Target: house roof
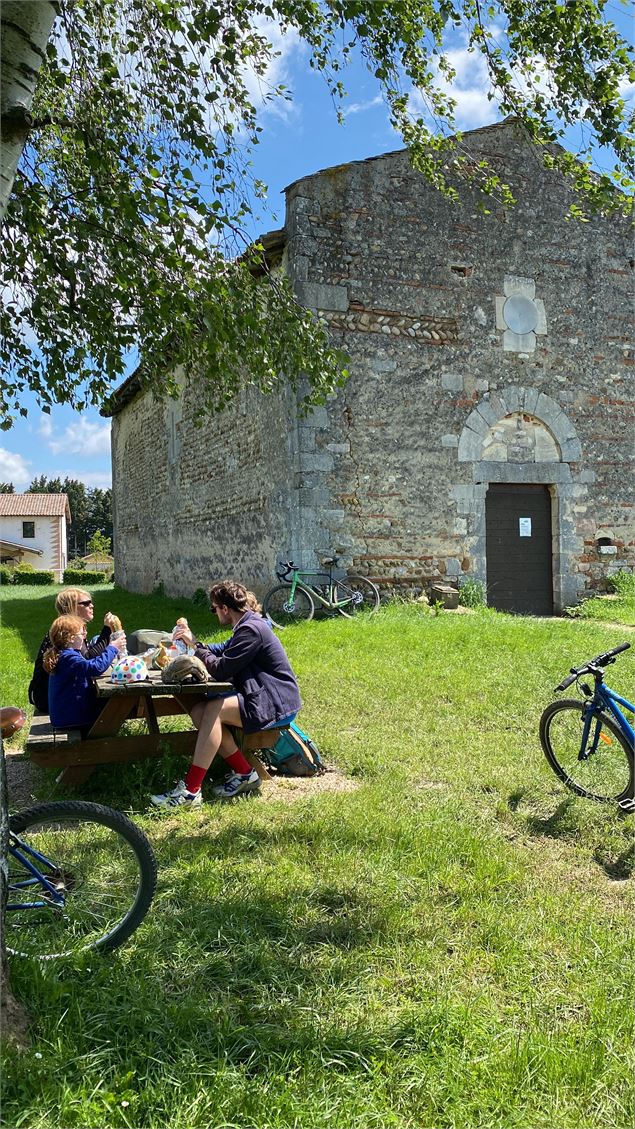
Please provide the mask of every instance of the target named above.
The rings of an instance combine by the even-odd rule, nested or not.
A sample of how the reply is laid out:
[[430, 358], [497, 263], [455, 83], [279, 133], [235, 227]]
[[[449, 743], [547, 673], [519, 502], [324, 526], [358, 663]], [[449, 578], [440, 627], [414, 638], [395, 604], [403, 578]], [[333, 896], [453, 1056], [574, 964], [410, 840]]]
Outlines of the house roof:
[[0, 549], [4, 549], [4, 548], [20, 550], [22, 552], [26, 552], [39, 555], [43, 555], [43, 550], [26, 546], [24, 543], [19, 544], [2, 538], [0, 538]]
[[66, 516], [70, 521], [71, 517], [69, 502], [66, 494], [15, 493], [17, 494], [0, 494], [0, 517], [23, 517]]

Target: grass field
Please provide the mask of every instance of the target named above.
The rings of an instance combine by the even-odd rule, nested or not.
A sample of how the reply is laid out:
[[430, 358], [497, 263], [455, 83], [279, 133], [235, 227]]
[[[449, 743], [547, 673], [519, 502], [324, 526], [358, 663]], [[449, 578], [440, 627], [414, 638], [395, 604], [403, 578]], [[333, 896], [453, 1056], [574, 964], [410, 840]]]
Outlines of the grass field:
[[[340, 792], [289, 793], [282, 785], [256, 800], [164, 816], [147, 814], [147, 793], [182, 774], [182, 761], [100, 770], [84, 789], [84, 795], [132, 811], [153, 841], [160, 868], [158, 894], [146, 923], [119, 953], [39, 968], [13, 961], [13, 987], [32, 1015], [30, 1047], [6, 1056], [3, 1090], [4, 1124], [37, 1128], [127, 1126], [131, 1129], [330, 1128], [465, 1129], [489, 1125], [509, 1129], [626, 1129], [632, 1127], [632, 923], [633, 819], [568, 794], [548, 770], [536, 736], [539, 714], [568, 668], [633, 635], [598, 620], [523, 620], [490, 612], [431, 615], [415, 605], [388, 607], [365, 621], [327, 620], [290, 629], [282, 636], [300, 681], [305, 706], [298, 720], [356, 788]], [[15, 588], [2, 592], [2, 702], [23, 705], [34, 653], [51, 618], [52, 592]], [[196, 633], [211, 639], [210, 614], [183, 601], [134, 596], [108, 588], [96, 589], [96, 624], [111, 607], [128, 627], [171, 627], [178, 613], [186, 613]], [[633, 697], [635, 646], [610, 669], [610, 684]]]

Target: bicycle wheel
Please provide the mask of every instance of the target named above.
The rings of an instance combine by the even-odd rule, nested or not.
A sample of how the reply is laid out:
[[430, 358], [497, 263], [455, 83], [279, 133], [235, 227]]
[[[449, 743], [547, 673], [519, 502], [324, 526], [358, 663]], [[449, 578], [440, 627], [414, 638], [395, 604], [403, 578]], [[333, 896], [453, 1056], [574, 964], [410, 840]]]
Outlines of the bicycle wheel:
[[268, 615], [276, 627], [285, 627], [303, 620], [312, 620], [315, 609], [313, 599], [306, 589], [296, 586], [293, 602], [290, 601], [291, 586], [283, 584], [272, 588], [263, 599], [263, 614]]
[[633, 797], [633, 751], [615, 723], [603, 714], [596, 715], [593, 719], [587, 747], [594, 743], [598, 726], [599, 732], [596, 750], [586, 756], [581, 754], [583, 728], [587, 704], [578, 700], [562, 700], [551, 704], [545, 709], [540, 720], [540, 740], [549, 765], [561, 781], [573, 792], [581, 796], [602, 802], [619, 802]]
[[[109, 952], [127, 940], [147, 914], [156, 886], [157, 868], [153, 850], [145, 834], [124, 814], [90, 802], [61, 801], [36, 806], [10, 816], [9, 887], [5, 929], [8, 950], [15, 955], [49, 959], [89, 949]], [[33, 877], [13, 851], [20, 851], [63, 897], [58, 904], [44, 884]]]
[[374, 612], [380, 607], [380, 595], [378, 589], [372, 582], [365, 578], [357, 576], [348, 576], [343, 580], [337, 582], [336, 591], [333, 597], [338, 601], [347, 600], [346, 606], [338, 608], [340, 613], [346, 617], [350, 617], [361, 612]]

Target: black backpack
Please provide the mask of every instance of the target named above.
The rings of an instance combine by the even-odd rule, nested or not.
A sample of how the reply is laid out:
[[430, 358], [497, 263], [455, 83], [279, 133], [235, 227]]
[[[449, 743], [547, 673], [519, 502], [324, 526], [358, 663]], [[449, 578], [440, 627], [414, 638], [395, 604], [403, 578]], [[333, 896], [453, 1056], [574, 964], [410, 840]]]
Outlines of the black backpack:
[[50, 641], [47, 634], [41, 645], [36, 658], [32, 678], [28, 690], [28, 700], [38, 711], [48, 714], [48, 696], [49, 674], [45, 669], [43, 663], [44, 653], [51, 645]]
[[326, 767], [314, 742], [296, 725], [292, 722], [289, 728], [282, 731], [275, 745], [268, 749], [261, 750], [260, 755], [267, 767], [274, 770], [277, 774], [288, 776], [311, 777], [326, 772]]

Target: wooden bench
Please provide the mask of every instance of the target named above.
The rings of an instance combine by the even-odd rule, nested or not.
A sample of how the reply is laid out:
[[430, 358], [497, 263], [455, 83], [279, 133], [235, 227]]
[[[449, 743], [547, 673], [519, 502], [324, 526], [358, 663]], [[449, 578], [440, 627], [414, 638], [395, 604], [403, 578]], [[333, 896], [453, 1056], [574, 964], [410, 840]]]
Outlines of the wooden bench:
[[286, 725], [246, 734], [242, 729], [235, 727], [230, 728], [238, 747], [248, 762], [257, 772], [260, 778], [271, 781], [272, 777], [261, 759], [254, 754], [261, 750], [271, 748], [275, 745], [281, 733], [290, 728]]
[[193, 755], [196, 738], [196, 730], [165, 733], [159, 731], [122, 737], [115, 735], [88, 737], [83, 739], [79, 729], [61, 729], [53, 727], [48, 715], [35, 711], [25, 746], [25, 752], [33, 762], [41, 767], [62, 769], [56, 782], [74, 786], [84, 783], [99, 765], [127, 763], [163, 755], [167, 747], [172, 752], [184, 755]]
[[[77, 786], [85, 782], [99, 765], [106, 764], [127, 763], [162, 755], [168, 745], [171, 753], [193, 756], [197, 733], [195, 729], [178, 732], [162, 733], [151, 728], [151, 733], [120, 737], [114, 735], [83, 738], [79, 729], [59, 729], [52, 726], [48, 715], [35, 711], [24, 750], [33, 762], [41, 767], [62, 768], [56, 783]], [[258, 750], [273, 747], [281, 733], [287, 726], [246, 734], [240, 729], [232, 729], [237, 745], [262, 779], [272, 779], [264, 764], [255, 754]]]

